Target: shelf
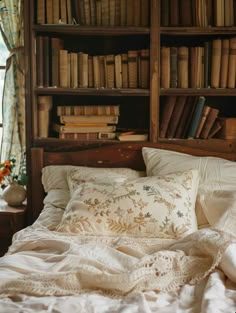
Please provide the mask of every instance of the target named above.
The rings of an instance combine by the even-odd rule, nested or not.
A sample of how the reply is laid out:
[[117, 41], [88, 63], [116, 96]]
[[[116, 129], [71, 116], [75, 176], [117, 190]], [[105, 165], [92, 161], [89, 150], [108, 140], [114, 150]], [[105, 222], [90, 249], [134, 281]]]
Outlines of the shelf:
[[160, 34], [171, 35], [197, 35], [212, 35], [216, 36], [220, 34], [225, 35], [235, 35], [236, 33], [236, 27], [212, 27], [208, 26], [210, 27], [160, 27]]
[[44, 25], [35, 25], [34, 24], [33, 29], [36, 33], [39, 32], [48, 33], [52, 34], [53, 33], [57, 33], [75, 35], [102, 35], [100, 36], [107, 35], [113, 36], [116, 35], [140, 35], [145, 34], [149, 35], [150, 33], [150, 29], [145, 27], [98, 27], [88, 26], [61, 24], [46, 24]]
[[36, 87], [34, 91], [38, 95], [46, 94], [49, 95], [77, 95], [98, 96], [143, 96], [148, 97], [150, 93], [149, 89], [122, 89], [98, 88], [100, 89], [94, 88], [77, 88], [75, 89], [69, 88], [47, 87]]
[[227, 88], [215, 88], [217, 89], [211, 88], [198, 88], [200, 89], [192, 88], [173, 88], [165, 89], [161, 88], [160, 91], [160, 95], [177, 95], [175, 96], [182, 95], [187, 95], [196, 96], [200, 95], [211, 96], [236, 96], [236, 89], [234, 88], [231, 89]]

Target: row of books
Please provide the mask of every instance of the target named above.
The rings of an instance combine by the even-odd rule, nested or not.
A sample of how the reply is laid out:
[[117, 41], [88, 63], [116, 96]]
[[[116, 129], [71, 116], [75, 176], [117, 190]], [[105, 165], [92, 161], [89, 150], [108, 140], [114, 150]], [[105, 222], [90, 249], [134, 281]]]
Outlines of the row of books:
[[37, 24], [56, 24], [60, 23], [65, 24], [75, 24], [91, 26], [138, 26], [145, 27], [149, 25], [149, 0], [45, 0], [37, 0]]
[[219, 109], [218, 109], [206, 104], [206, 98], [203, 96], [198, 97], [188, 96], [167, 96], [163, 104], [162, 109], [160, 123], [160, 138], [190, 138], [188, 139], [197, 138], [208, 139], [212, 138], [217, 135], [220, 130], [222, 126], [219, 119], [218, 120]]
[[213, 26], [222, 27], [227, 26], [231, 26], [235, 25], [236, 21], [236, 5], [235, 1], [231, 0], [161, 0], [161, 25], [165, 27], [166, 26], [195, 26], [202, 27]]
[[47, 36], [38, 36], [36, 40], [37, 52], [36, 56], [37, 64], [37, 85], [40, 87], [57, 86], [68, 88], [148, 88], [149, 84], [149, 49], [134, 50], [130, 50], [125, 53], [120, 54], [98, 55], [92, 55], [82, 52], [71, 52], [63, 48], [63, 41], [59, 38], [51, 38]]
[[217, 39], [205, 42], [203, 46], [194, 47], [182, 46], [178, 47], [174, 46], [169, 47], [165, 46], [161, 46], [161, 63], [160, 67], [161, 75], [161, 80], [160, 82], [161, 88], [207, 88], [235, 88], [236, 82], [236, 56], [235, 52], [236, 48], [236, 37], [231, 38]]

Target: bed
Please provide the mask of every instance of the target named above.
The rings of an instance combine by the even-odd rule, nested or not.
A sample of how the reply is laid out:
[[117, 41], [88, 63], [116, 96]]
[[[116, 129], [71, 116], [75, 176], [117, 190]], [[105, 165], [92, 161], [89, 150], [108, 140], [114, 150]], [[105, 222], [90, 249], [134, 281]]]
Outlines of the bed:
[[236, 168], [235, 154], [203, 151], [172, 145], [128, 143], [96, 147], [86, 146], [77, 151], [45, 151], [41, 148], [31, 148], [32, 179], [29, 218], [32, 224], [14, 235], [13, 242], [6, 255], [0, 258], [0, 312], [63, 312], [98, 313], [125, 312], [132, 313], [169, 312], [208, 313], [236, 311]]

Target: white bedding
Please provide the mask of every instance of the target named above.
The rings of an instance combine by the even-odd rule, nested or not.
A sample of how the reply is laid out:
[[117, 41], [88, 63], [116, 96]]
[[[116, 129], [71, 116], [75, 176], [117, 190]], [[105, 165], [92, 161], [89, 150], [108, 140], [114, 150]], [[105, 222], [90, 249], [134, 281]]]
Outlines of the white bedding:
[[[215, 229], [206, 228], [192, 234], [184, 240], [156, 239], [134, 238], [114, 238], [71, 235], [60, 233], [54, 231], [62, 216], [64, 210], [46, 204], [45, 209], [35, 224], [19, 232], [15, 235], [13, 243], [7, 255], [0, 259], [0, 312], [6, 313], [17, 312], [54, 312], [107, 313], [120, 312], [125, 313], [176, 312], [197, 313], [236, 312], [236, 281], [228, 280], [222, 269], [229, 269], [228, 275], [236, 270], [236, 250], [233, 244], [236, 240], [233, 234], [227, 236]], [[182, 277], [183, 271], [175, 277], [169, 276], [165, 271], [168, 262], [157, 263], [156, 269], [150, 262], [154, 255], [158, 257], [160, 249], [163, 256], [174, 254], [178, 254], [180, 263], [187, 258], [188, 269], [195, 268], [196, 257], [198, 257], [198, 263], [203, 273], [186, 271], [186, 278], [192, 276], [192, 283], [187, 283], [177, 289], [170, 285], [170, 279], [178, 282], [178, 277]], [[153, 280], [153, 272], [149, 272], [150, 276], [145, 276], [147, 266], [164, 274], [167, 291], [158, 291], [163, 284], [160, 276]], [[139, 275], [133, 276], [135, 268]], [[106, 292], [100, 287], [106, 285]], [[209, 269], [210, 273], [203, 278]], [[143, 268], [140, 264], [147, 264]], [[137, 276], [140, 280], [137, 285]]]

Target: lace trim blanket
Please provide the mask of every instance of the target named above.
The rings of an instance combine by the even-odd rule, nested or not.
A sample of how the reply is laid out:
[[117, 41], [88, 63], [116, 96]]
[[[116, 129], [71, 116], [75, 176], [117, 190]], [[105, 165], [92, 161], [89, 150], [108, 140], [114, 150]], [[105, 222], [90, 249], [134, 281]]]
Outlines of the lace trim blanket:
[[[11, 260], [11, 264], [18, 261], [18, 266], [14, 275], [8, 275], [0, 271], [0, 296], [13, 296], [19, 293], [37, 296], [57, 295], [57, 296], [78, 294], [90, 290], [98, 290], [111, 295], [126, 295], [133, 292], [154, 290], [161, 291], [169, 291], [177, 289], [187, 283], [192, 284], [197, 284], [216, 268], [221, 260], [223, 253], [230, 243], [236, 240], [233, 236], [214, 229], [203, 229], [192, 234], [181, 240], [172, 240], [153, 238], [131, 238], [123, 237], [119, 238], [109, 237], [75, 236], [64, 235], [44, 229], [35, 229], [29, 227], [25, 231], [18, 234], [13, 245], [5, 258]], [[20, 260], [21, 256], [26, 258], [28, 254], [40, 260], [43, 265], [40, 269], [32, 264], [27, 272], [20, 269]]]

